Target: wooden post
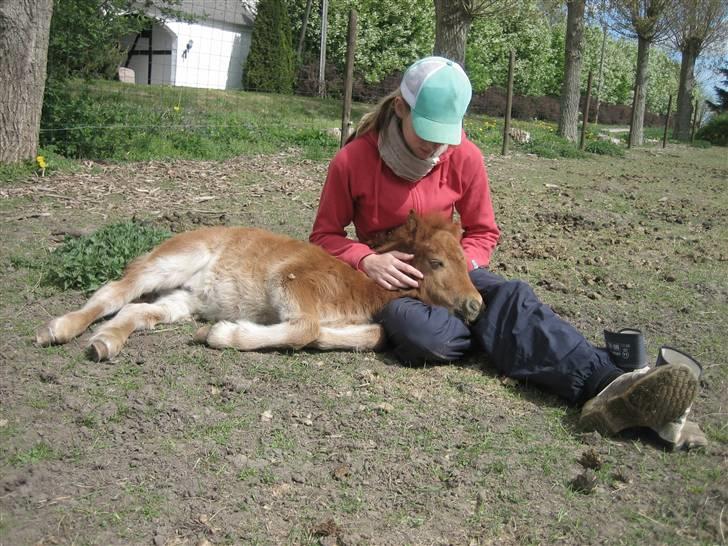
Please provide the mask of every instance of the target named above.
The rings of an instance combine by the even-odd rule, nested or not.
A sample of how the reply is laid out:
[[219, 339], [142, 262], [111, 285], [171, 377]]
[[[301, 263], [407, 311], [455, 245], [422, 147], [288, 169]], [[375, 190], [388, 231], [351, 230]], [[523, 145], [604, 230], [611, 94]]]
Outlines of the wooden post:
[[582, 129], [579, 147], [580, 150], [583, 150], [585, 145], [585, 137], [588, 125], [588, 118], [589, 114], [590, 106], [592, 83], [592, 72], [590, 69], [588, 76], [587, 88], [587, 92], [584, 112], [583, 115]]
[[697, 99], [695, 102], [695, 109], [694, 109], [692, 125], [691, 132], [691, 137], [689, 141], [694, 142], [697, 124], [698, 118], [699, 101]]
[[664, 148], [666, 147], [668, 131], [669, 126], [671, 109], [672, 101], [672, 96], [670, 93], [668, 104], [666, 117], [665, 122], [665, 127], [664, 131], [662, 147]]
[[148, 85], [152, 85], [152, 78], [153, 56], [153, 43], [152, 39], [153, 31], [154, 26], [149, 30], [148, 43]]
[[353, 71], [355, 55], [355, 44], [357, 20], [357, 15], [356, 10], [352, 9], [349, 16], [347, 43], [347, 51], [345, 75], [344, 90], [345, 91], [342, 115], [341, 136], [340, 147], [343, 147], [349, 137], [352, 96], [353, 80]]
[[502, 151], [502, 155], [506, 155], [510, 138], [511, 108], [512, 110], [513, 83], [514, 77], [515, 51], [511, 49], [509, 60], [508, 82], [507, 89], [507, 98], [505, 115], [504, 126]]
[[634, 138], [634, 131], [636, 108], [636, 104], [639, 92], [639, 85], [635, 83], [634, 89], [632, 106], [631, 113], [630, 124], [628, 136], [628, 148], [631, 148], [633, 146]]
[[318, 93], [320, 97], [325, 97], [325, 77], [326, 55], [326, 41], [328, 22], [327, 24], [328, 12], [328, 0], [322, 0], [321, 30], [320, 47], [319, 79], [318, 84]]

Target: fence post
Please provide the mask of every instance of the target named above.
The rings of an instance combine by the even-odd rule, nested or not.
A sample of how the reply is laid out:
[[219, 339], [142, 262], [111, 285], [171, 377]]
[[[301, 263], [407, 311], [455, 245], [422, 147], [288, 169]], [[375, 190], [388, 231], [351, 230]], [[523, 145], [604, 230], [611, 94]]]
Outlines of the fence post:
[[583, 119], [581, 136], [579, 145], [579, 149], [582, 150], [584, 149], [586, 132], [588, 125], [588, 118], [589, 114], [590, 106], [592, 83], [592, 71], [590, 70], [588, 75], [587, 90], [586, 100], [585, 107], [583, 115]]
[[507, 98], [505, 115], [503, 139], [502, 151], [502, 155], [506, 155], [508, 149], [508, 145], [510, 137], [510, 127], [513, 90], [514, 71], [515, 59], [515, 50], [510, 50], [507, 92]]
[[672, 101], [672, 96], [670, 93], [668, 104], [666, 117], [665, 122], [665, 127], [664, 131], [662, 147], [665, 148], [667, 141], [668, 130], [670, 118]]
[[636, 120], [636, 103], [640, 88], [639, 84], [635, 84], [631, 115], [630, 127], [628, 141], [628, 148], [632, 148], [634, 141], [634, 127]]
[[347, 43], [347, 51], [344, 87], [344, 99], [342, 115], [341, 136], [340, 147], [343, 147], [347, 140], [349, 135], [352, 97], [353, 79], [353, 70], [355, 55], [355, 44], [357, 20], [357, 15], [356, 10], [352, 9], [349, 16]]

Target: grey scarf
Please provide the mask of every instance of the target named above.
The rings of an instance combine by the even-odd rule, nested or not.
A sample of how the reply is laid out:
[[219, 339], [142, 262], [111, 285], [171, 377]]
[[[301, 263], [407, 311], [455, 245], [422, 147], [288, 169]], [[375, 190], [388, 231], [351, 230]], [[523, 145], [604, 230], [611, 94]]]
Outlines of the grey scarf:
[[378, 142], [378, 148], [380, 155], [389, 168], [398, 176], [410, 182], [418, 181], [429, 173], [439, 161], [442, 154], [447, 149], [447, 145], [440, 146], [432, 157], [422, 160], [411, 152], [404, 140], [399, 119], [396, 115], [392, 115], [388, 125], [379, 135]]

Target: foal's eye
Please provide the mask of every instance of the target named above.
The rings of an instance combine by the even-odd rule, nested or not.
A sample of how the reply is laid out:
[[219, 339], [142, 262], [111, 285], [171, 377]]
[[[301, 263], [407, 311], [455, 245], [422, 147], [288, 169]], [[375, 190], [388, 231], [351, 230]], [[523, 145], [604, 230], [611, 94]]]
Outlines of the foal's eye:
[[436, 259], [430, 259], [429, 262], [432, 269], [435, 270], [444, 266], [444, 265], [443, 261]]

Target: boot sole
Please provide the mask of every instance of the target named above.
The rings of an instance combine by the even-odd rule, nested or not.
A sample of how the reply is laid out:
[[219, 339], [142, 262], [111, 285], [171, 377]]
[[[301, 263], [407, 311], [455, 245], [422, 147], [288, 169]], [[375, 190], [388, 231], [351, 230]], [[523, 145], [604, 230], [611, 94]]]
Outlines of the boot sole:
[[698, 391], [698, 381], [688, 367], [677, 365], [667, 365], [659, 367], [639, 378], [622, 393], [606, 398], [595, 397], [585, 404], [579, 422], [580, 427], [586, 430], [596, 430], [601, 433], [613, 435], [628, 428], [637, 427], [657, 428], [681, 416], [693, 403]]

